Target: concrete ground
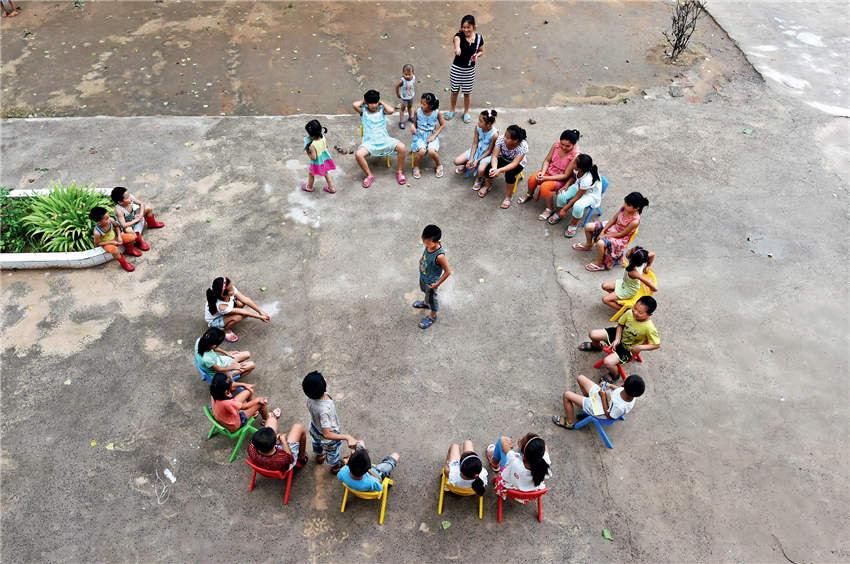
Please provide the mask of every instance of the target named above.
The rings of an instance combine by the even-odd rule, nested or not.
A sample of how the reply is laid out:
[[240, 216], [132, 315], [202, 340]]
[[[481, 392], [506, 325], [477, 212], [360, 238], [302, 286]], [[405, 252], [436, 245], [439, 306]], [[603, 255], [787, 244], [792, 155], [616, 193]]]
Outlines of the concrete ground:
[[[4, 21], [2, 41], [2, 116], [262, 115], [348, 112], [352, 100], [371, 87], [394, 99], [394, 87], [404, 63], [415, 64], [419, 94], [431, 90], [448, 102], [448, 76], [451, 59], [451, 40], [464, 13], [476, 14], [479, 30], [485, 39], [485, 54], [479, 66], [474, 103], [528, 108], [579, 102], [615, 102], [646, 87], [665, 85], [682, 67], [665, 64], [661, 32], [669, 25], [669, 8], [661, 3], [542, 3], [474, 2], [456, 6], [440, 2], [412, 3], [284, 2], [262, 3], [228, 2], [83, 2], [82, 8], [66, 1], [27, 3], [18, 17]], [[716, 73], [747, 72], [749, 66], [725, 34], [711, 19], [704, 19], [693, 38], [693, 50], [684, 57], [685, 64], [697, 58]]]
[[[566, 432], [549, 422], [577, 374], [600, 375], [591, 365], [599, 358], [574, 349], [589, 328], [608, 326], [599, 283], [623, 272], [587, 273], [588, 256], [571, 249], [561, 226], [549, 228], [536, 221], [537, 203], [500, 211], [498, 189], [482, 200], [455, 174], [436, 180], [428, 163], [423, 178], [401, 188], [378, 160], [376, 184], [364, 191], [352, 156], [336, 152], [338, 195], [301, 193], [306, 161], [300, 145], [305, 117], [168, 117], [5, 120], [2, 124], [0, 185], [38, 188], [55, 179], [126, 185], [156, 205], [167, 228], [150, 233], [151, 248], [127, 275], [113, 263], [85, 271], [2, 272], [2, 309], [2, 559], [28, 561], [271, 560], [309, 561], [504, 558], [511, 560], [838, 562], [850, 559], [847, 305], [848, 208], [847, 121], [808, 106], [746, 73], [708, 81], [708, 68], [695, 65], [683, 70], [687, 96], [672, 99], [660, 84], [620, 105], [501, 110], [498, 127], [516, 123], [528, 128], [532, 169], [564, 127], [583, 131], [581, 146], [612, 182], [602, 208], [610, 217], [625, 194], [638, 189], [650, 199], [637, 242], [658, 254], [659, 308], [655, 318], [664, 345], [628, 370], [645, 376], [649, 388], [625, 423], [609, 427], [615, 450], [606, 450], [593, 430]], [[383, 527], [377, 524], [378, 505], [357, 500], [340, 515], [341, 486], [312, 461], [296, 478], [288, 507], [281, 504], [280, 485], [264, 480], [248, 495], [249, 471], [241, 460], [228, 464], [233, 442], [221, 437], [205, 440], [209, 427], [200, 410], [209, 397], [191, 362], [191, 344], [203, 331], [203, 291], [213, 277], [225, 274], [272, 314], [272, 324], [242, 323], [238, 347], [250, 350], [259, 367], [249, 379], [283, 411], [282, 423], [307, 422], [300, 379], [313, 368], [325, 372], [345, 429], [365, 441], [376, 456], [396, 449], [402, 454]], [[496, 523], [494, 495], [488, 491], [483, 522], [474, 518], [474, 499], [448, 498], [442, 517], [436, 514], [438, 471], [449, 443], [471, 437], [480, 452], [501, 433], [519, 437], [527, 431], [542, 432], [552, 453], [553, 470], [541, 525], [530, 508], [508, 503], [503, 524]], [[443, 288], [441, 321], [424, 332], [415, 326], [420, 229], [431, 221], [441, 225], [453, 275]], [[324, 117], [331, 145], [345, 146], [357, 138], [357, 119], [348, 115]], [[446, 163], [469, 143], [471, 128], [454, 121], [441, 138]]]

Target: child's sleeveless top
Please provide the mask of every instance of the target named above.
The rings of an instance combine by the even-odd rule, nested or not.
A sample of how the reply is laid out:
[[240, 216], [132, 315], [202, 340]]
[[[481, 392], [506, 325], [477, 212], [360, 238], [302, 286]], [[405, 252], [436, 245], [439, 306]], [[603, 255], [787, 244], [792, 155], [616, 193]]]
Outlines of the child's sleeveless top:
[[577, 146], [574, 146], [573, 150], [563, 157], [559, 155], [560, 142], [556, 142], [553, 147], [553, 155], [549, 165], [548, 170], [544, 173], [548, 176], [562, 175], [572, 160], [581, 154]]
[[420, 260], [420, 276], [426, 284], [431, 284], [437, 282], [443, 273], [443, 267], [436, 263], [436, 258], [440, 255], [445, 254], [444, 248], [440, 247], [435, 251], [430, 253], [425, 249]]
[[413, 99], [415, 90], [415, 75], [413, 75], [413, 78], [409, 81], [402, 76], [401, 78], [402, 84], [399, 90], [400, 95], [402, 100], [409, 101]]
[[106, 242], [114, 240], [116, 237], [116, 232], [114, 222], [111, 222], [109, 229], [105, 231], [99, 227], [100, 226], [95, 223], [94, 230], [101, 235], [101, 242]]
[[377, 112], [369, 112], [365, 105], [361, 108], [361, 122], [363, 129], [363, 133], [361, 144], [370, 152], [371, 156], [382, 156], [390, 154], [394, 152], [399, 141], [389, 136], [386, 126], [386, 115], [380, 105]]
[[309, 159], [312, 164], [320, 165], [331, 158], [327, 148], [327, 143], [324, 137], [315, 140], [309, 137], [305, 137], [304, 140], [305, 144], [305, 148], [311, 144], [316, 153], [317, 157], [316, 159]]
[[125, 221], [129, 223], [135, 219], [135, 214], [138, 208], [134, 208], [131, 202], [131, 211], [129, 211], [125, 208], [119, 204], [116, 204], [116, 207], [120, 207], [124, 213]]
[[435, 130], [438, 122], [438, 114], [437, 110], [433, 110], [430, 116], [424, 114], [423, 110], [420, 107], [417, 111], [417, 135], [420, 131], [429, 133], [429, 134]]
[[476, 126], [478, 134], [478, 144], [476, 148], [475, 154], [472, 158], [472, 160], [476, 160], [487, 151], [492, 140], [493, 136], [497, 134], [497, 130], [494, 126], [488, 131], [485, 132], [481, 127]]

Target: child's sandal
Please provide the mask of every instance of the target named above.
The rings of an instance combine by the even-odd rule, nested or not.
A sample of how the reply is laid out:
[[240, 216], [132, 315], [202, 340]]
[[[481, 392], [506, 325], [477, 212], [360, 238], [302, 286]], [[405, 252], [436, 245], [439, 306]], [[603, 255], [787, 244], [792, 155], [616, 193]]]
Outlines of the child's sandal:
[[556, 425], [565, 429], [571, 430], [574, 429], [575, 424], [566, 423], [566, 419], [560, 416], [556, 416], [552, 415], [552, 422]]

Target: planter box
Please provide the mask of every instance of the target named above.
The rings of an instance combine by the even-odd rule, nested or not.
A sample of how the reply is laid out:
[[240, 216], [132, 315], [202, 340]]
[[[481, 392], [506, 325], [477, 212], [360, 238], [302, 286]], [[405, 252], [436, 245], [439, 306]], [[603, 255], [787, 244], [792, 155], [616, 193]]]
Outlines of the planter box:
[[[52, 268], [85, 268], [102, 264], [115, 259], [112, 255], [108, 253], [101, 247], [78, 252], [13, 253], [0, 253], [0, 269], [29, 269]], [[51, 189], [34, 189], [32, 190], [12, 190], [6, 197], [15, 198], [28, 197], [47, 194]], [[112, 191], [109, 189], [94, 189], [108, 195]], [[123, 246], [119, 246], [120, 252], [123, 252]], [[143, 232], [145, 227], [144, 221], [142, 223]]]

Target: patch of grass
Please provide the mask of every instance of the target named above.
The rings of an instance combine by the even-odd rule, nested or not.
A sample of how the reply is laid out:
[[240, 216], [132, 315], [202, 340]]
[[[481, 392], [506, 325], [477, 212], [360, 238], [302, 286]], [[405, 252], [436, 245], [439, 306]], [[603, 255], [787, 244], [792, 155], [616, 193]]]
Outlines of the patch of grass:
[[23, 221], [23, 217], [29, 213], [29, 207], [28, 198], [9, 198], [5, 196], [11, 191], [5, 187], [0, 187], [0, 252], [7, 253], [29, 252], [33, 246], [33, 242]]

